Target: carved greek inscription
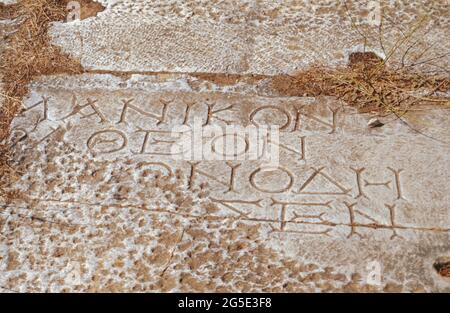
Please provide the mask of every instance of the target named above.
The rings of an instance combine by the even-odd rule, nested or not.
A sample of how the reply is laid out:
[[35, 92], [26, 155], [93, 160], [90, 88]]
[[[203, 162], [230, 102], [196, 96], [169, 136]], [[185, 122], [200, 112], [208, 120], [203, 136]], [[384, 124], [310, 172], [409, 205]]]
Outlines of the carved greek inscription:
[[397, 224], [396, 226], [395, 219], [396, 215], [395, 208], [395, 204], [389, 205], [391, 204], [385, 204], [385, 206], [389, 211], [390, 226], [392, 227], [392, 233], [391, 239], [395, 238], [396, 237], [401, 237], [397, 234], [396, 230]]
[[[294, 182], [294, 176], [291, 172], [284, 168], [280, 167], [275, 169], [271, 168], [264, 168], [260, 167], [254, 171], [250, 174], [249, 181], [252, 187], [259, 191], [267, 193], [281, 193], [289, 191], [292, 186]], [[267, 180], [263, 180], [263, 182], [257, 182], [257, 177], [265, 174], [272, 173], [276, 172], [280, 174], [279, 179], [282, 177], [284, 182], [283, 186], [271, 186], [271, 181], [265, 186], [261, 185], [264, 181], [267, 182]]]
[[41, 95], [42, 100], [30, 106], [24, 110], [21, 114], [21, 116], [24, 116], [26, 112], [27, 112], [41, 105], [42, 105], [42, 116], [40, 116], [37, 120], [36, 124], [33, 130], [37, 129], [37, 125], [46, 120], [48, 120], [48, 108], [49, 110], [48, 103], [50, 97], [42, 96]]
[[246, 212], [241, 209], [237, 207], [237, 205], [254, 206], [259, 207], [257, 208], [262, 208], [261, 203], [262, 199], [250, 201], [248, 200], [238, 200], [240, 199], [230, 200], [218, 199], [211, 197], [210, 200], [215, 203], [217, 203], [221, 205], [235, 213], [239, 214], [239, 217], [249, 217], [250, 212]]
[[128, 141], [126, 136], [123, 132], [113, 129], [105, 130], [96, 132], [88, 139], [87, 146], [89, 150], [95, 153], [103, 154], [116, 152], [121, 150], [127, 146]]
[[[87, 98], [87, 102], [83, 105], [79, 105], [78, 102], [77, 97], [74, 95], [72, 98], [72, 110], [68, 115], [64, 116], [61, 120], [64, 121], [73, 116], [78, 114], [81, 115], [81, 119], [88, 118], [92, 116], [96, 116], [100, 119], [100, 123], [104, 123], [108, 121], [104, 114], [100, 111], [96, 104], [98, 100]], [[84, 108], [90, 108], [92, 112], [90, 113], [83, 113]]]
[[223, 108], [215, 109], [213, 108], [215, 108], [217, 104], [213, 101], [207, 100], [205, 103], [207, 107], [206, 119], [203, 125], [204, 126], [210, 125], [211, 121], [214, 119], [221, 121], [227, 124], [230, 124], [234, 121], [227, 120], [221, 117], [217, 116], [218, 113], [231, 110], [234, 106], [234, 104], [229, 105]]
[[138, 106], [131, 104], [135, 100], [133, 99], [124, 100], [126, 99], [122, 100], [123, 105], [121, 113], [120, 118], [117, 124], [123, 123], [127, 123], [127, 118], [129, 110], [132, 110], [144, 116], [149, 117], [156, 120], [156, 126], [166, 122], [165, 121], [169, 104], [173, 102], [173, 99], [168, 100], [164, 99], [160, 99], [159, 101], [162, 105], [162, 107], [160, 115], [145, 111]]
[[249, 139], [245, 136], [239, 135], [235, 133], [233, 134], [226, 134], [215, 137], [213, 139], [211, 142], [211, 148], [212, 152], [226, 159], [232, 158], [233, 160], [239, 156], [244, 156], [248, 152], [250, 148], [250, 144]]
[[[313, 174], [309, 177], [295, 193], [299, 194], [312, 195], [348, 195], [351, 189], [345, 187], [330, 176], [324, 172], [324, 166], [317, 169], [311, 168], [313, 170]], [[326, 190], [322, 191], [316, 190], [309, 191], [308, 186], [312, 184], [317, 177], [322, 177], [327, 182], [331, 184], [335, 188], [332, 190]]]
[[278, 145], [277, 146], [281, 149], [279, 150], [285, 151], [289, 153], [293, 153], [294, 155], [298, 156], [298, 160], [302, 160], [302, 161], [306, 160], [306, 149], [305, 151], [306, 138], [305, 136], [301, 136], [299, 142], [299, 148], [295, 147], [289, 146], [285, 144], [275, 142], [269, 138], [268, 137], [266, 141], [263, 141], [263, 154], [267, 151], [266, 149], [268, 144]]
[[[137, 154], [157, 155], [162, 156], [174, 156], [174, 154], [171, 150], [171, 148], [177, 141], [172, 138], [173, 133], [168, 131], [154, 130], [146, 130], [140, 128], [134, 133], [142, 133], [144, 134], [140, 150], [138, 151], [132, 151], [132, 153]], [[148, 151], [148, 146], [156, 146], [159, 148], [165, 148], [163, 152], [154, 150], [155, 151]], [[163, 139], [159, 138], [151, 138], [151, 135], [159, 135], [164, 137]]]
[[[322, 207], [327, 209], [331, 209], [332, 200], [325, 202], [309, 202], [287, 201], [281, 201], [271, 197], [272, 202], [271, 205], [280, 207], [280, 215], [279, 219], [280, 221], [280, 225], [278, 229], [273, 228], [274, 231], [284, 232], [287, 224], [293, 222], [309, 224], [305, 220], [314, 219], [318, 219], [324, 223], [323, 215], [324, 213], [313, 215], [305, 215], [299, 214], [294, 211], [292, 213], [294, 217], [288, 221], [286, 218], [286, 214], [289, 206], [300, 207]], [[326, 231], [314, 232], [317, 234], [327, 234], [332, 229], [327, 229]], [[311, 234], [310, 230], [308, 233]]]
[[[258, 122], [258, 117], [261, 113], [261, 115], [266, 111], [267, 116], [271, 116], [273, 120], [273, 115], [277, 115], [275, 112], [278, 112], [278, 114], [284, 117], [285, 121], [283, 124], [279, 125], [278, 124], [280, 132], [281, 131], [286, 129], [290, 126], [291, 122], [291, 115], [284, 109], [276, 106], [270, 105], [265, 105], [267, 106], [262, 106], [256, 109], [250, 114], [249, 118], [250, 122], [256, 126], [256, 127], [267, 126], [272, 126], [273, 124], [266, 121], [264, 126], [261, 122]], [[272, 113], [269, 112], [272, 111]]]
[[[210, 197], [211, 202], [236, 214], [239, 220], [266, 224], [272, 229], [268, 234], [277, 233], [282, 233], [304, 235], [321, 235], [330, 236], [333, 229], [345, 227], [351, 229], [346, 237], [351, 239], [354, 235], [364, 238], [358, 230], [362, 229], [374, 231], [381, 230], [389, 230], [392, 232], [391, 239], [404, 239], [398, 233], [399, 230], [445, 234], [450, 233], [450, 229], [441, 227], [405, 226], [397, 223], [396, 219], [395, 204], [384, 204], [389, 214], [389, 223], [382, 223], [369, 215], [356, 208], [358, 203], [350, 203], [344, 202], [345, 211], [348, 215], [348, 222], [334, 221], [332, 219], [333, 215], [329, 211], [331, 207], [330, 203], [294, 201], [284, 201], [272, 198], [272, 207], [278, 209], [278, 218], [268, 217], [252, 217], [252, 211], [250, 208], [259, 210], [267, 207], [264, 203], [265, 199], [248, 200], [236, 199], [222, 199]], [[161, 209], [151, 209], [146, 206], [120, 202], [115, 204], [113, 203], [109, 204], [110, 209], [128, 209], [143, 210], [150, 214], [165, 215], [175, 215], [180, 216], [179, 212]], [[104, 204], [91, 202], [84, 200], [68, 200], [29, 198], [37, 204], [44, 203], [56, 203], [61, 207], [77, 205], [82, 205], [91, 207], [96, 206], [104, 206]], [[325, 212], [300, 213], [293, 209], [289, 211], [290, 206], [308, 208], [308, 207], [321, 208], [325, 209]], [[219, 215], [207, 214], [208, 217], [220, 220], [229, 218]], [[189, 214], [183, 216], [189, 219], [198, 219], [205, 216]], [[367, 223], [357, 221], [357, 217], [367, 219]], [[155, 164], [155, 167], [165, 168], [165, 165]], [[153, 168], [153, 164], [148, 164], [149, 168]], [[148, 166], [143, 163], [142, 167]]]
[[195, 101], [187, 100], [185, 100], [185, 104], [186, 106], [184, 112], [184, 116], [183, 120], [182, 125], [188, 125], [188, 123], [190, 116], [191, 111], [192, 107], [197, 103]]
[[356, 227], [355, 216], [355, 212], [354, 208], [357, 203], [352, 203], [344, 202], [348, 210], [349, 220], [350, 233], [349, 234], [347, 237], [348, 238], [353, 237], [351, 236], [358, 235], [361, 239], [363, 236], [359, 233], [357, 232]]
[[326, 121], [308, 113], [305, 113], [306, 110], [304, 110], [305, 106], [301, 105], [302, 106], [294, 106], [295, 112], [295, 119], [294, 126], [292, 131], [294, 132], [295, 131], [300, 130], [301, 124], [300, 126], [301, 116], [304, 116], [330, 128], [329, 134], [331, 134], [335, 133], [337, 126], [336, 119], [339, 108], [333, 108], [327, 107], [328, 109], [331, 113], [331, 120], [330, 122]]
[[398, 200], [400, 199], [407, 200], [403, 197], [402, 192], [400, 177], [400, 173], [404, 170], [403, 169], [399, 169], [397, 170], [390, 167], [387, 167], [394, 175], [396, 191]]
[[24, 128], [20, 127], [16, 127], [12, 129], [11, 132], [9, 140], [9, 145], [11, 148], [15, 146], [20, 142], [28, 138], [28, 133]]
[[[137, 170], [147, 173], [152, 172], [150, 179], [162, 175], [170, 177], [175, 176], [187, 179], [187, 189], [194, 190], [209, 185], [208, 199], [235, 218], [260, 223], [268, 223], [274, 233], [292, 233], [329, 236], [335, 232], [348, 237], [362, 237], [373, 231], [383, 231], [393, 239], [402, 239], [403, 231], [448, 232], [448, 228], [428, 226], [402, 225], [402, 217], [406, 214], [403, 200], [407, 200], [409, 192], [404, 168], [403, 164], [395, 163], [387, 167], [385, 163], [375, 164], [373, 169], [369, 169], [370, 165], [354, 160], [365, 167], [338, 163], [334, 171], [346, 166], [343, 172], [332, 172], [330, 167], [308, 167], [316, 163], [317, 153], [309, 149], [320, 146], [301, 133], [314, 127], [331, 134], [336, 133], [339, 110], [328, 107], [315, 108], [281, 103], [277, 105], [261, 105], [239, 110], [238, 105], [218, 100], [205, 99], [203, 94], [200, 98], [186, 97], [182, 102], [175, 103], [174, 97], [161, 98], [149, 106], [141, 106], [132, 98], [111, 103], [110, 111], [99, 105], [100, 100], [90, 98], [70, 97], [71, 105], [68, 109], [53, 110], [52, 105], [59, 102], [48, 96], [41, 97], [23, 112], [28, 119], [25, 127], [13, 127], [10, 144], [15, 145], [22, 141], [28, 149], [47, 141], [62, 128], [53, 127], [58, 121], [66, 132], [74, 132], [69, 126], [80, 127], [67, 119], [75, 116], [84, 129], [78, 133], [83, 137], [82, 148], [86, 148], [96, 156], [118, 152], [128, 147], [139, 164]], [[199, 126], [229, 127], [226, 125], [243, 123], [261, 127], [274, 125], [285, 131], [278, 141], [267, 138], [263, 143], [263, 150], [255, 149], [260, 156], [271, 145], [279, 146], [281, 166], [264, 168], [259, 159], [250, 161], [233, 158], [249, 152], [252, 147], [253, 139], [239, 134], [218, 133], [209, 137], [201, 133], [201, 143], [208, 141], [213, 152], [225, 157], [212, 160], [197, 162], [188, 162], [184, 159], [175, 159], [174, 165], [170, 165], [174, 153], [171, 147], [178, 142], [169, 127], [181, 125], [187, 126], [198, 117]], [[117, 124], [117, 129], [104, 129], [103, 123], [111, 121]], [[255, 200], [247, 200], [250, 191], [262, 198]], [[233, 121], [236, 112], [245, 112], [242, 119]], [[53, 120], [54, 112], [63, 112], [64, 117]], [[142, 126], [142, 119], [152, 124], [149, 128]], [[229, 142], [236, 148], [224, 151]], [[216, 218], [224, 217], [207, 212]], [[204, 160], [203, 156], [190, 160]], [[353, 182], [353, 189], [348, 187], [349, 182]], [[89, 123], [95, 123], [90, 132]], [[167, 210], [158, 213], [173, 214]], [[233, 199], [221, 199], [226, 197], [233, 195]], [[69, 134], [66, 138], [75, 138]]]
[[235, 179], [237, 170], [241, 164], [237, 164], [233, 165], [230, 161], [225, 163], [229, 168], [228, 181], [223, 181], [208, 173], [198, 168], [198, 167], [201, 162], [188, 162], [190, 165], [190, 170], [188, 176], [188, 189], [192, 190], [194, 187], [194, 183], [197, 176], [200, 175], [210, 179], [227, 188], [224, 192], [225, 193], [231, 192], [238, 193], [235, 189]]
[[36, 147], [45, 141], [50, 138], [57, 132], [62, 128], [60, 127], [56, 128], [49, 128], [52, 130], [49, 133], [40, 139], [36, 141], [31, 144], [31, 148], [35, 148]]
[[[388, 217], [389, 221], [389, 224], [385, 224], [377, 220], [368, 214], [361, 211], [355, 208], [358, 203], [353, 203], [343, 202], [347, 208], [349, 216], [349, 222], [350, 232], [347, 238], [357, 235], [363, 239], [363, 235], [357, 231], [357, 228], [387, 229], [392, 230], [391, 240], [397, 237], [402, 238], [397, 232], [397, 229], [422, 229], [420, 228], [410, 227], [398, 225], [395, 220], [396, 214], [395, 210], [396, 208], [395, 204], [385, 204], [385, 208], [387, 209], [389, 213]], [[356, 222], [356, 216], [360, 216], [370, 221], [370, 223], [365, 224]]]
[[358, 194], [353, 198], [357, 199], [363, 197], [369, 199], [367, 195], [364, 190], [365, 187], [378, 186], [384, 187], [390, 190], [394, 189], [394, 193], [396, 194], [396, 199], [399, 200], [401, 199], [406, 200], [403, 196], [402, 191], [400, 173], [404, 170], [402, 169], [397, 170], [390, 167], [386, 168], [393, 173], [393, 181], [391, 180], [379, 182], [375, 182], [367, 180], [368, 179], [363, 179], [363, 173], [367, 170], [364, 168], [358, 168], [350, 167], [350, 169], [354, 171], [356, 176], [356, 183]]
[[364, 170], [365, 172], [365, 168], [357, 168], [349, 167], [355, 172], [356, 176], [356, 182], [358, 193], [355, 197], [355, 199], [357, 199], [361, 197], [367, 198], [368, 199], [367, 195], [364, 193], [361, 180], [361, 174]]

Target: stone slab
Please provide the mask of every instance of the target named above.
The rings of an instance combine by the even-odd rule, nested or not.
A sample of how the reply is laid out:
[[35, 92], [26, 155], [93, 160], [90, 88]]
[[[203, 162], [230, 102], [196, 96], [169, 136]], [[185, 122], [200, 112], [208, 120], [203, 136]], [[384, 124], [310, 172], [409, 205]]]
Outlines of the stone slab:
[[[184, 1], [153, 1], [101, 0], [106, 9], [95, 17], [80, 21], [55, 24], [51, 31], [54, 42], [80, 61], [87, 70], [134, 72], [196, 72], [276, 75], [297, 72], [310, 66], [320, 64], [331, 66], [346, 64], [349, 53], [357, 51], [374, 51], [382, 57], [389, 56], [390, 61], [400, 61], [407, 50], [405, 61], [408, 65], [421, 55], [420, 63], [426, 60], [427, 70], [437, 71], [448, 66], [449, 58], [443, 51], [448, 51], [450, 42], [448, 24], [448, 1], [383, 1], [380, 10], [384, 16], [380, 33], [379, 24], [372, 24], [370, 17], [375, 15], [373, 6], [377, 1], [342, 1], [246, 1], [212, 1], [206, 0]], [[429, 18], [418, 26], [424, 16]]]
[[[41, 79], [32, 84], [23, 115], [15, 119], [10, 143], [24, 175], [12, 188], [24, 192], [25, 200], [2, 204], [1, 285], [14, 290], [147, 291], [206, 291], [223, 290], [246, 291], [295, 291], [358, 290], [449, 291], [448, 279], [439, 276], [433, 267], [435, 260], [449, 253], [450, 215], [448, 109], [441, 107], [416, 107], [400, 119], [390, 116], [384, 117], [385, 126], [369, 129], [366, 124], [372, 116], [360, 113], [331, 98], [278, 97], [246, 86], [218, 86], [187, 75], [134, 75], [129, 78], [87, 74], [79, 76], [58, 76]], [[277, 168], [265, 168], [262, 160], [227, 160], [177, 159], [171, 153], [174, 127], [192, 126], [197, 119], [201, 125], [218, 127], [279, 125], [279, 162]], [[370, 275], [379, 269], [380, 281]], [[201, 144], [208, 145], [213, 141], [203, 139]], [[253, 143], [243, 138], [244, 147]]]

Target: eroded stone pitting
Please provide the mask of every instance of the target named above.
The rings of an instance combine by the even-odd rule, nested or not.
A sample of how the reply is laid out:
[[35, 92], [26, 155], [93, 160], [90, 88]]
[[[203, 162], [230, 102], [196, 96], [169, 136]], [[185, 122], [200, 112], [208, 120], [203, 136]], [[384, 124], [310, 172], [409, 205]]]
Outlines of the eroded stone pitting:
[[[20, 190], [25, 197], [2, 206], [2, 287], [24, 291], [127, 291], [343, 291], [384, 290], [425, 291], [448, 290], [447, 280], [436, 272], [432, 262], [449, 251], [449, 193], [447, 181], [449, 146], [441, 141], [447, 139], [448, 115], [445, 108], [418, 108], [403, 118], [440, 142], [423, 136], [398, 120], [392, 119], [380, 128], [371, 129], [366, 126], [371, 115], [359, 113], [332, 98], [277, 97], [251, 88], [222, 86], [187, 75], [135, 76], [125, 79], [104, 75], [81, 75], [72, 77], [58, 76], [41, 79], [32, 85], [24, 114], [14, 120], [11, 142], [18, 165], [25, 175], [11, 188]], [[260, 161], [197, 161], [175, 160], [168, 153], [172, 126], [192, 125], [196, 117], [208, 125], [280, 125], [280, 167], [275, 171], [262, 172]], [[367, 279], [373, 260], [382, 265], [381, 286], [368, 285]]]
[[[100, 2], [108, 8], [90, 21], [54, 25], [52, 32], [54, 42], [79, 60], [87, 70], [103, 70], [129, 72], [137, 71], [150, 72], [197, 72], [276, 75], [296, 72], [317, 64], [332, 66], [347, 64], [349, 53], [357, 51], [373, 51], [382, 57], [389, 56], [390, 62], [401, 62], [403, 54], [407, 51], [406, 63], [412, 63], [415, 58], [420, 57], [422, 70], [440, 71], [448, 66], [449, 57], [445, 53], [448, 49], [448, 1], [422, 1], [418, 3], [407, 1], [382, 2], [383, 24], [381, 33], [378, 26], [367, 25], [369, 10], [367, 3], [350, 1], [285, 1], [281, 2], [267, 1], [171, 1], [167, 3], [140, 1], [105, 1]], [[422, 22], [422, 16], [428, 18]]]

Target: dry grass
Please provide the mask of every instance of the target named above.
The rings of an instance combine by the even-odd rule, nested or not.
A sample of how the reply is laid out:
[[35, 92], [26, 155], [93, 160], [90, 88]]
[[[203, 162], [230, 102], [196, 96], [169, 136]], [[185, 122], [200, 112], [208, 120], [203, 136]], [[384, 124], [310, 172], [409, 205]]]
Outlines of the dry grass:
[[274, 78], [272, 85], [275, 90], [281, 94], [291, 96], [318, 96], [323, 95], [336, 97], [343, 100], [349, 105], [357, 107], [362, 112], [371, 111], [393, 113], [401, 115], [414, 105], [420, 103], [428, 103], [449, 105], [448, 99], [439, 94], [449, 92], [450, 82], [448, 76], [432, 75], [426, 75], [408, 70], [394, 69], [389, 67], [373, 53], [360, 53], [351, 54], [349, 66], [331, 70], [323, 67], [313, 67], [294, 76], [285, 75]]
[[8, 5], [1, 3], [0, 4], [0, 19], [4, 20], [5, 19], [13, 19], [17, 17], [18, 15], [18, 11], [19, 5], [17, 4]]
[[[427, 16], [420, 17], [416, 22], [405, 29], [406, 25], [398, 25], [383, 14], [378, 28], [369, 33], [357, 25], [347, 6], [347, 1], [344, 1], [349, 19], [364, 45], [364, 52], [356, 52], [349, 56], [348, 66], [331, 69], [322, 67], [313, 67], [294, 76], [281, 76], [273, 80], [273, 87], [282, 94], [293, 96], [317, 96], [321, 95], [334, 96], [345, 101], [349, 105], [357, 107], [361, 111], [371, 111], [391, 113], [399, 117], [407, 112], [409, 108], [419, 103], [427, 103], [440, 104], [449, 106], [448, 97], [443, 95], [450, 91], [448, 69], [439, 68], [443, 74], [426, 74], [421, 69], [437, 61], [441, 61], [445, 64], [449, 54], [445, 53], [437, 57], [431, 54], [432, 46], [425, 46], [415, 56], [411, 56], [412, 48], [417, 48], [429, 20]], [[393, 28], [399, 30], [400, 36], [391, 44], [389, 50], [383, 39], [386, 28]], [[383, 60], [374, 53], [366, 51], [366, 43], [370, 42], [369, 37], [378, 42], [385, 56]], [[400, 55], [397, 61], [393, 60], [395, 55]]]

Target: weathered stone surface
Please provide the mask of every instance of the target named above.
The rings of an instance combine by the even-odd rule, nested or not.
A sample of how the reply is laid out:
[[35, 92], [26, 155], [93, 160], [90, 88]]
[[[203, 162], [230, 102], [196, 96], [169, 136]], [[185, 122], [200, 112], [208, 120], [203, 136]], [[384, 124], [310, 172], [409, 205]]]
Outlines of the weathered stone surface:
[[[440, 106], [414, 106], [404, 115], [375, 116], [383, 123], [383, 127], [368, 127], [373, 114], [363, 114], [333, 98], [284, 97], [271, 91], [271, 75], [290, 74], [316, 64], [331, 66], [345, 64], [350, 52], [366, 49], [384, 57], [397, 44], [399, 39], [417, 26], [417, 30], [390, 55], [389, 62], [399, 62], [407, 49], [409, 64], [426, 49], [426, 72], [448, 68], [448, 14], [448, 1], [383, 1], [384, 23], [382, 28], [369, 24], [367, 3], [327, 1], [149, 1], [100, 0], [106, 9], [96, 16], [80, 21], [54, 24], [50, 31], [54, 42], [81, 62], [87, 71], [85, 75], [43, 77], [32, 83], [25, 101], [26, 110], [13, 121], [10, 144], [19, 178], [8, 188], [18, 196], [0, 204], [0, 291], [286, 291], [450, 291], [449, 278], [442, 275], [440, 264], [448, 262], [450, 248], [449, 125], [448, 107]], [[208, 133], [193, 145], [196, 152], [200, 146], [216, 158], [206, 161], [203, 154], [185, 158], [171, 152], [184, 130], [197, 125], [228, 132], [231, 126], [250, 127], [279, 126], [279, 137], [268, 137], [255, 151], [279, 151], [276, 167], [263, 158], [248, 159], [255, 143], [250, 137]], [[226, 158], [218, 156], [221, 140], [233, 138], [236, 144]], [[12, 21], [0, 21], [0, 36], [15, 30]], [[198, 73], [239, 74], [237, 81], [222, 74], [222, 82]], [[424, 14], [431, 18], [418, 25]]]
[[[34, 83], [26, 103], [28, 110], [14, 121], [11, 142], [24, 174], [14, 187], [25, 193], [26, 199], [2, 205], [2, 257], [0, 285], [19, 290], [117, 290], [192, 290], [293, 291], [360, 290], [449, 291], [448, 279], [438, 275], [433, 266], [435, 260], [448, 254], [450, 225], [448, 210], [449, 199], [448, 118], [447, 109], [416, 107], [402, 119], [382, 119], [386, 124], [379, 128], [368, 128], [367, 123], [372, 116], [359, 113], [332, 98], [275, 97], [240, 86], [241, 92], [185, 75], [133, 76], [126, 80], [107, 75], [52, 76]], [[193, 125], [197, 117], [202, 124], [221, 126], [280, 125], [279, 168], [265, 171], [259, 160], [175, 160], [170, 154], [173, 126]], [[379, 264], [381, 275], [380, 286], [367, 279]]]
[[[449, 13], [447, 1], [382, 1], [383, 25], [370, 24], [369, 17], [374, 8], [370, 6], [371, 1], [252, 1], [212, 1], [206, 0], [161, 2], [155, 1], [101, 0], [107, 8], [95, 18], [69, 23], [57, 23], [52, 30], [54, 41], [81, 62], [87, 70], [99, 70], [135, 72], [203, 72], [271, 75], [285, 73], [294, 73], [311, 65], [323, 64], [333, 66], [347, 63], [349, 52], [373, 50], [381, 56], [389, 56], [391, 61], [404, 61], [408, 64], [427, 51], [426, 55], [428, 70], [438, 70], [448, 66], [449, 58], [443, 51], [448, 51], [450, 42], [448, 25]], [[401, 58], [407, 50], [408, 54], [405, 60]]]

